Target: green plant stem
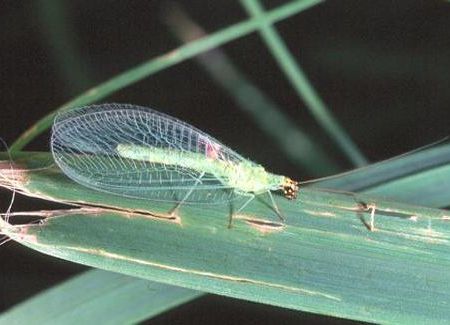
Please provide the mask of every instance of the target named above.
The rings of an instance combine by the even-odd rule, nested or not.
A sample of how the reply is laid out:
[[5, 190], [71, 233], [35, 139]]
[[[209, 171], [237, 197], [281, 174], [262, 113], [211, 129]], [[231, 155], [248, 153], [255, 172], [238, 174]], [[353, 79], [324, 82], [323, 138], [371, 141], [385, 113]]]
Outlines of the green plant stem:
[[261, 35], [279, 65], [293, 86], [300, 98], [302, 98], [310, 111], [318, 122], [343, 151], [355, 166], [362, 166], [367, 164], [367, 160], [350, 137], [342, 127], [318, 94], [299, 65], [296, 61], [275, 29], [267, 20], [263, 20], [264, 15], [264, 11], [258, 0], [241, 0], [242, 4], [250, 15], [255, 19], [261, 19], [260, 29]]
[[130, 85], [142, 79], [206, 51], [248, 34], [258, 29], [261, 21], [265, 21], [273, 23], [284, 19], [309, 8], [323, 1], [324, 0], [310, 0], [308, 1], [294, 1], [267, 12], [264, 16], [257, 19], [251, 19], [225, 28], [206, 37], [180, 47], [165, 54], [152, 59], [115, 77], [85, 92], [66, 103], [44, 117], [23, 133], [10, 147], [11, 152], [14, 153], [20, 150], [35, 137], [49, 128], [57, 111], [85, 105], [89, 104], [104, 98], [118, 90]]
[[[340, 169], [324, 149], [282, 112], [279, 106], [269, 98], [240, 71], [219, 47], [197, 56], [195, 61], [210, 74], [212, 79], [230, 95], [244, 112], [248, 114], [252, 119], [277, 145], [290, 161], [302, 167], [312, 176], [321, 176], [335, 173]], [[166, 20], [173, 33], [185, 43], [191, 42], [208, 34], [198, 25], [178, 6], [174, 6], [170, 10]]]
[[92, 79], [89, 72], [88, 65], [82, 58], [75, 33], [73, 32], [74, 28], [71, 24], [71, 18], [67, 8], [68, 3], [64, 1], [54, 0], [41, 0], [37, 2], [37, 13], [39, 17], [42, 28], [42, 35], [46, 40], [51, 51], [52, 57], [57, 64], [62, 78], [66, 81], [66, 86], [70, 91], [71, 94], [78, 92], [85, 89], [92, 84]]

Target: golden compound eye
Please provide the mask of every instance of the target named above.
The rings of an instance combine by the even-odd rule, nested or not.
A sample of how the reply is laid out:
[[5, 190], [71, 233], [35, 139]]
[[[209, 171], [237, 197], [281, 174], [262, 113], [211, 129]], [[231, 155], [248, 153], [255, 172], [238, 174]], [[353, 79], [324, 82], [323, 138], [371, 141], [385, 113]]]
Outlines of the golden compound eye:
[[298, 182], [292, 180], [288, 178], [286, 178], [283, 185], [283, 192], [286, 198], [290, 199], [294, 199], [297, 197], [298, 187]]

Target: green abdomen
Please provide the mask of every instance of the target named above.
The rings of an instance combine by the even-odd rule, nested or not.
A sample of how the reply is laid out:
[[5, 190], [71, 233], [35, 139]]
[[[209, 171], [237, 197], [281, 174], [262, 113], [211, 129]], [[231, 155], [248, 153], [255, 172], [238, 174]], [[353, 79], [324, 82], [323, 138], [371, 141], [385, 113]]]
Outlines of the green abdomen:
[[147, 147], [134, 145], [118, 144], [117, 151], [121, 157], [150, 162], [157, 164], [174, 166], [174, 168], [180, 167], [180, 172], [184, 169], [190, 169], [200, 173], [205, 173], [213, 175], [224, 185], [233, 188], [238, 192], [247, 193], [258, 193], [278, 189], [283, 181], [284, 177], [269, 173], [262, 167], [254, 164], [249, 161], [235, 163], [218, 159], [206, 157], [206, 155], [187, 151], [165, 149], [154, 147]]

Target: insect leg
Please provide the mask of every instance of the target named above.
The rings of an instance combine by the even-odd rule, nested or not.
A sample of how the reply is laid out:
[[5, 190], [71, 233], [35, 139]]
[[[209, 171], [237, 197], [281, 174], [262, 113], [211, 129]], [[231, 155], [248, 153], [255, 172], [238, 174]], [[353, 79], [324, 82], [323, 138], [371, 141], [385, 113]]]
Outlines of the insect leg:
[[375, 204], [374, 203], [368, 204], [365, 202], [361, 201], [357, 203], [360, 207], [361, 209], [360, 213], [362, 211], [370, 211], [370, 221], [368, 224], [360, 215], [359, 217], [363, 223], [370, 231], [374, 231], [375, 229], [375, 213], [377, 208]]
[[276, 203], [270, 190], [268, 191], [267, 192], [270, 198], [273, 205], [273, 207], [277, 215], [280, 219], [280, 220], [284, 222], [285, 220], [285, 219], [282, 215], [279, 209], [277, 204]]
[[235, 213], [236, 214], [243, 210], [255, 197], [255, 195], [253, 194], [248, 194], [249, 198], [250, 197]]
[[171, 210], [170, 215], [174, 215], [175, 213], [182, 204], [187, 200], [194, 190], [197, 185], [201, 182], [201, 178], [205, 175], [205, 172], [202, 172], [198, 178], [197, 178], [195, 183], [184, 197], [182, 200], [177, 203], [175, 207]]
[[232, 224], [232, 220], [234, 215], [237, 214], [245, 208], [255, 197], [255, 195], [251, 193], [248, 193], [249, 198], [238, 210], [233, 213], [230, 214], [229, 223], [228, 229], [229, 228], [231, 228]]

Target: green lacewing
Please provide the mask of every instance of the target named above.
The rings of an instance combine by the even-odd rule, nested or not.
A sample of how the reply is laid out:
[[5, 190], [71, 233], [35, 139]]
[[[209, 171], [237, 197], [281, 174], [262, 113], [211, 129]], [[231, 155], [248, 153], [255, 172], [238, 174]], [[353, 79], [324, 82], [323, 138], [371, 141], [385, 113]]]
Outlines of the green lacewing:
[[51, 145], [54, 160], [66, 175], [78, 183], [97, 190], [128, 197], [151, 200], [176, 202], [175, 210], [184, 203], [200, 204], [225, 203], [240, 197], [248, 198], [235, 213], [240, 211], [259, 194], [268, 193], [272, 201], [273, 207], [281, 219], [282, 217], [270, 191], [282, 191], [287, 199], [294, 199], [298, 191], [298, 183], [287, 177], [270, 173], [261, 166], [243, 157], [206, 133], [180, 120], [149, 108], [127, 104], [102, 104], [88, 106], [59, 113], [56, 117], [52, 128]]

